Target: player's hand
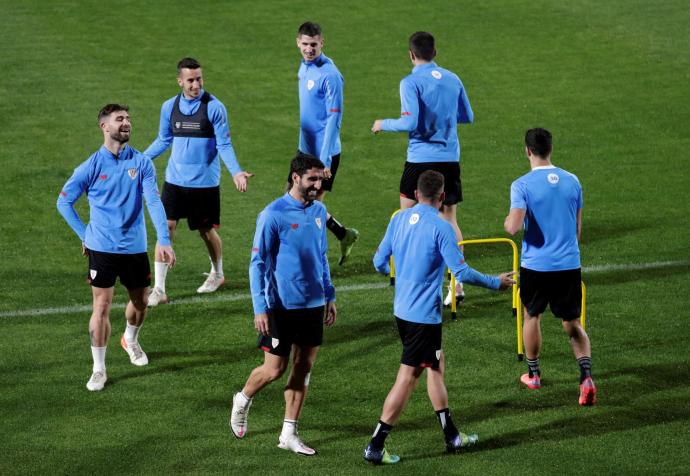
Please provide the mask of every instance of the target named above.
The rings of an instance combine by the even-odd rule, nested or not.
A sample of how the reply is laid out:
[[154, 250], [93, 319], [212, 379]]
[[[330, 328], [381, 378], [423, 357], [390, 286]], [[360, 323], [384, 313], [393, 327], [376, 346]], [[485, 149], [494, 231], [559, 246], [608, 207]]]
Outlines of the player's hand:
[[500, 283], [499, 290], [503, 291], [509, 288], [516, 283], [514, 277], [517, 272], [511, 272], [503, 273], [499, 275]]
[[331, 169], [328, 167], [326, 167], [323, 171], [323, 175], [324, 179], [330, 179], [332, 176]]
[[371, 131], [375, 134], [379, 133], [382, 129], [382, 124], [383, 120], [382, 120], [378, 119], [380, 120], [375, 120], [371, 129]]
[[269, 336], [269, 323], [268, 316], [265, 312], [261, 314], [256, 314], [254, 318], [254, 322], [255, 328], [259, 333], [265, 336]]
[[82, 242], [82, 246], [81, 244], [82, 250], [82, 255], [84, 256], [88, 256], [89, 252], [89, 250], [86, 246], [85, 243]]
[[326, 326], [331, 326], [335, 323], [337, 316], [337, 311], [335, 301], [327, 302], [326, 309], [324, 318], [324, 322]]
[[174, 267], [176, 260], [176, 256], [172, 246], [168, 245], [160, 245], [159, 243], [158, 250], [163, 261], [167, 263], [170, 268]]
[[238, 173], [233, 176], [233, 180], [235, 184], [236, 188], [239, 192], [246, 192], [247, 188], [248, 179], [254, 176], [254, 174], [249, 172], [243, 172]]

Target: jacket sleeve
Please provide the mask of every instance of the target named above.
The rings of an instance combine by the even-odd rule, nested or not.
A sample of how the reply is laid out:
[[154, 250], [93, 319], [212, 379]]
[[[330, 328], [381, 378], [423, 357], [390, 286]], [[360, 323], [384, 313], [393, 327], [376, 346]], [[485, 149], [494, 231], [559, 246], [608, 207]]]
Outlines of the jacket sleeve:
[[279, 231], [277, 225], [268, 210], [264, 210], [258, 216], [251, 254], [249, 269], [250, 287], [254, 312], [255, 314], [262, 314], [268, 312], [269, 307], [266, 298], [266, 281], [268, 269], [272, 251], [274, 247], [279, 240]]
[[412, 81], [405, 77], [400, 84], [401, 110], [401, 116], [397, 119], [384, 119], [382, 125], [382, 130], [392, 132], [408, 132], [413, 131], [416, 127], [418, 122], [419, 108], [419, 102], [416, 88]]
[[327, 119], [322, 147], [319, 153], [319, 158], [327, 168], [331, 168], [331, 161], [341, 127], [343, 102], [343, 82], [341, 77], [337, 74], [330, 74], [324, 80], [323, 85], [325, 97]]
[[74, 170], [73, 174], [64, 185], [57, 199], [57, 209], [67, 223], [78, 236], [83, 243], [85, 239], [86, 224], [81, 219], [75, 209], [74, 205], [83, 193], [87, 192], [90, 181], [90, 172], [89, 161], [82, 164]]
[[157, 185], [155, 168], [151, 160], [143, 156], [142, 174], [143, 172], [142, 182], [143, 192], [149, 215], [156, 230], [158, 243], [163, 246], [167, 246], [171, 245], [165, 210], [160, 197]]

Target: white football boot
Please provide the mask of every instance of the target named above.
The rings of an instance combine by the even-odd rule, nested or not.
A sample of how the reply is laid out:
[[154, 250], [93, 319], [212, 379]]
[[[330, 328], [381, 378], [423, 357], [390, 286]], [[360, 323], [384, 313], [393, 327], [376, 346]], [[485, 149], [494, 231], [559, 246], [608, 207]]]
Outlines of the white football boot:
[[313, 456], [317, 453], [315, 449], [309, 447], [304, 444], [296, 433], [288, 436], [280, 435], [278, 448], [289, 450], [301, 455], [309, 456]]
[[120, 342], [122, 348], [126, 351], [130, 358], [131, 363], [137, 366], [144, 366], [148, 364], [148, 360], [147, 356], [137, 341], [130, 343], [128, 343], [123, 335]]
[[90, 391], [99, 391], [103, 389], [105, 384], [107, 380], [107, 375], [105, 369], [93, 372], [89, 380], [86, 385], [86, 388]]
[[246, 435], [247, 429], [247, 421], [249, 409], [252, 403], [251, 399], [248, 400], [246, 404], [241, 403], [244, 399], [238, 391], [233, 398], [233, 404], [229, 423], [231, 430], [235, 437], [241, 439]]
[[197, 289], [197, 293], [211, 293], [216, 291], [219, 287], [223, 285], [225, 281], [224, 276], [217, 273], [212, 272], [210, 273], [204, 273], [208, 276], [204, 283]]
[[160, 304], [164, 304], [168, 303], [168, 298], [165, 292], [164, 292], [158, 287], [154, 287], [151, 291], [148, 297], [148, 307], [155, 307]]

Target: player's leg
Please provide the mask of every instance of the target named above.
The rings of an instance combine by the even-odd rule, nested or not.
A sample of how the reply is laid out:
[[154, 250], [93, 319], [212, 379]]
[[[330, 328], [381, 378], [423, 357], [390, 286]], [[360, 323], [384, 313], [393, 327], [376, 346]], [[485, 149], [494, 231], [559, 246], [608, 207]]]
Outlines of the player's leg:
[[394, 385], [390, 390], [385, 400], [380, 418], [375, 428], [370, 441], [364, 452], [364, 459], [375, 464], [392, 464], [399, 461], [399, 456], [389, 454], [385, 448], [385, 440], [398, 420], [415, 388], [424, 369], [423, 367], [401, 364], [398, 371]]
[[572, 350], [580, 368], [580, 396], [579, 401], [580, 405], [593, 405], [596, 400], [596, 388], [592, 379], [591, 370], [591, 346], [589, 337], [580, 323], [582, 294], [581, 289], [581, 272], [579, 268], [575, 270], [560, 271], [554, 273], [552, 297], [550, 304], [554, 315], [562, 319], [562, 326], [569, 338]]
[[229, 425], [236, 438], [243, 438], [246, 434], [248, 426], [247, 423], [248, 411], [251, 406], [253, 397], [266, 386], [282, 376], [287, 367], [289, 359], [289, 354], [285, 355], [277, 355], [273, 354], [265, 348], [263, 364], [253, 369], [242, 390], [233, 396], [233, 403]]
[[93, 363], [92, 374], [86, 386], [88, 390], [93, 391], [102, 390], [107, 380], [105, 360], [107, 345], [111, 332], [110, 312], [114, 293], [114, 287], [117, 277], [117, 270], [116, 265], [117, 255], [88, 250], [89, 269], [88, 280], [91, 285], [92, 297], [92, 313], [89, 323], [89, 331]]
[[437, 368], [431, 367], [427, 368], [427, 391], [434, 410], [444, 435], [447, 452], [455, 452], [472, 445], [478, 441], [478, 436], [475, 434], [469, 434], [461, 433], [457, 428], [450, 414], [447, 389], [444, 382], [445, 356], [441, 351]]
[[217, 232], [215, 228], [206, 228], [204, 229], [199, 229], [199, 233], [207, 248], [211, 265], [211, 269], [206, 280], [197, 290], [198, 293], [209, 293], [215, 291], [225, 283], [222, 261], [222, 241], [220, 236]]
[[[457, 204], [462, 201], [462, 189], [460, 175], [460, 168], [459, 163], [454, 162], [452, 163], [437, 163], [433, 164], [433, 169], [444, 175], [444, 186], [445, 198], [439, 215], [445, 220], [450, 223], [454, 230], [458, 243], [464, 239], [458, 223], [457, 216]], [[462, 282], [456, 282], [455, 296], [457, 302], [464, 299], [464, 288]], [[450, 306], [452, 298], [452, 291], [449, 286], [448, 292], [444, 301], [444, 305]]]
[[[179, 219], [186, 217], [186, 201], [185, 192], [183, 188], [164, 181], [162, 189], [161, 198], [167, 217], [167, 223], [171, 244], [174, 240]], [[168, 302], [168, 298], [166, 288], [166, 280], [169, 267], [156, 242], [154, 253], [154, 286], [151, 288], [148, 300], [148, 307], [154, 307]]]
[[222, 255], [222, 241], [217, 231], [220, 226], [220, 191], [219, 187], [206, 188], [193, 190], [190, 195], [194, 197], [194, 206], [189, 210], [188, 221], [190, 230], [197, 230], [207, 249], [211, 265], [211, 269], [204, 283], [197, 289], [197, 293], [209, 293], [214, 292], [225, 283], [223, 270]]
[[91, 318], [89, 324], [89, 332], [91, 343], [91, 347], [93, 362], [92, 374], [86, 386], [89, 391], [97, 391], [102, 390], [107, 380], [105, 360], [107, 345], [111, 332], [111, 325], [109, 317], [110, 310], [114, 293], [114, 287], [104, 288], [100, 288], [92, 286], [93, 308]]
[[148, 297], [148, 287], [151, 283], [150, 276], [150, 264], [147, 253], [127, 255], [122, 256], [121, 267], [119, 273], [121, 283], [128, 289], [129, 299], [125, 309], [126, 327], [120, 341], [121, 346], [129, 355], [131, 363], [137, 366], [143, 366], [148, 364], [148, 357], [142, 349], [138, 340], [139, 333], [146, 317]]
[[311, 371], [319, 349], [319, 346], [304, 346], [293, 344], [291, 369], [284, 392], [285, 404], [285, 412], [282, 430], [279, 439], [279, 448], [288, 449], [296, 453], [308, 456], [315, 455], [316, 451], [303, 443], [298, 434], [298, 423], [302, 408], [307, 395]]
[[[339, 240], [341, 251], [341, 256], [339, 260], [339, 265], [343, 265], [348, 259], [355, 242], [359, 239], [359, 231], [353, 228], [348, 228], [341, 224], [335, 217], [328, 212], [326, 226], [334, 235]], [[321, 189], [318, 191], [316, 199], [323, 202], [328, 192], [332, 191], [339, 165], [340, 159], [340, 154], [332, 157], [331, 168], [330, 167], [331, 176], [323, 181]]]
[[421, 324], [400, 319], [396, 315], [396, 323], [403, 348], [398, 373], [394, 384], [385, 399], [381, 416], [370, 441], [364, 452], [364, 459], [375, 464], [395, 463], [399, 460], [399, 456], [388, 454], [384, 446], [385, 440], [402, 413], [425, 367], [438, 362], [435, 350], [440, 348], [441, 326]]
[[523, 340], [525, 351], [526, 361], [529, 371], [521, 376], [521, 382], [531, 389], [537, 389], [541, 387], [541, 375], [539, 358], [542, 341], [541, 328], [540, 324], [541, 316], [546, 309], [549, 301], [549, 283], [553, 278], [547, 273], [520, 268], [520, 298], [523, 305]]
[[541, 314], [532, 315], [527, 307], [524, 307], [523, 318], [523, 340], [526, 360], [528, 367], [528, 373], [522, 375], [521, 382], [531, 389], [537, 389], [541, 387], [539, 358], [542, 342], [542, 338], [540, 322]]

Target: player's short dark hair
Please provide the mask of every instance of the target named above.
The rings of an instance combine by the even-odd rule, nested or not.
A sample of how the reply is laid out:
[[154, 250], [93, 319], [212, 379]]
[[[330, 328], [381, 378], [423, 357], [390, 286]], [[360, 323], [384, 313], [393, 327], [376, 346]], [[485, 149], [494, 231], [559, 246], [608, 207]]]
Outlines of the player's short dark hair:
[[124, 111], [129, 112], [129, 108], [127, 105], [112, 103], [108, 104], [101, 108], [98, 114], [98, 122], [100, 126], [100, 124], [104, 118], [108, 117], [111, 113], [119, 111]]
[[546, 158], [550, 156], [552, 151], [552, 135], [548, 130], [541, 128], [535, 128], [527, 130], [525, 137], [525, 146], [535, 155], [542, 158]]
[[298, 37], [303, 35], [313, 37], [322, 35], [322, 31], [319, 24], [312, 22], [308, 21], [299, 26], [297, 35]]
[[178, 74], [180, 73], [183, 68], [190, 69], [197, 69], [201, 68], [201, 64], [195, 59], [190, 57], [185, 57], [178, 62], [177, 68]]
[[323, 170], [325, 166], [321, 160], [313, 155], [300, 152], [292, 159], [290, 165], [290, 182], [293, 173], [297, 173], [301, 178], [309, 169], [315, 168]]
[[423, 197], [430, 200], [435, 200], [439, 198], [444, 189], [444, 175], [434, 170], [428, 170], [420, 174], [417, 183], [417, 192]]
[[426, 61], [431, 61], [436, 56], [435, 43], [433, 35], [427, 32], [419, 31], [412, 34], [409, 40], [409, 48], [416, 57]]

